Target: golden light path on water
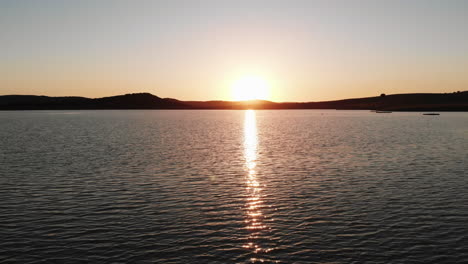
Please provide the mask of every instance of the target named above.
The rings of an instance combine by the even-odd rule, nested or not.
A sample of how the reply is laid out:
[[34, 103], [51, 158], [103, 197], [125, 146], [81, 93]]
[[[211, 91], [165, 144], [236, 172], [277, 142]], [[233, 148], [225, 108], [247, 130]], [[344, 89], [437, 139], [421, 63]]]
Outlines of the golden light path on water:
[[[247, 197], [246, 200], [246, 227], [250, 232], [247, 243], [243, 247], [251, 250], [255, 253], [268, 253], [271, 249], [261, 247], [257, 242], [260, 237], [262, 231], [268, 229], [263, 220], [264, 218], [261, 209], [264, 205], [262, 200], [261, 193], [262, 189], [258, 180], [256, 171], [257, 157], [257, 150], [258, 142], [257, 133], [256, 114], [254, 110], [246, 110], [244, 122], [244, 152], [245, 166], [247, 171], [246, 182]], [[260, 258], [252, 258], [251, 262], [263, 262], [264, 260]]]

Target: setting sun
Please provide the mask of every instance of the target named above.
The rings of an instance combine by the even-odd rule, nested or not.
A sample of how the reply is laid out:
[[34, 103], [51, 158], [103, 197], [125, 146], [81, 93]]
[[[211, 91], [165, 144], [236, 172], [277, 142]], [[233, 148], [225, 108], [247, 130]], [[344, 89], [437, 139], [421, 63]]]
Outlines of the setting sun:
[[233, 99], [237, 101], [252, 100], [264, 100], [268, 99], [269, 94], [270, 86], [266, 80], [258, 76], [245, 76], [238, 79], [231, 85]]

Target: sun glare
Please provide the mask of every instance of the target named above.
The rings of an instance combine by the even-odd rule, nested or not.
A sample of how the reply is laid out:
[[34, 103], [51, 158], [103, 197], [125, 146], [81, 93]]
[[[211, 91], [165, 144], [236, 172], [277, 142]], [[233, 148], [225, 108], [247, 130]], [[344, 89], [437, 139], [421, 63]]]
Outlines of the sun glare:
[[232, 90], [233, 99], [237, 101], [252, 100], [264, 100], [268, 99], [269, 93], [270, 88], [268, 82], [264, 79], [260, 77], [256, 76], [244, 76], [233, 83], [231, 88]]

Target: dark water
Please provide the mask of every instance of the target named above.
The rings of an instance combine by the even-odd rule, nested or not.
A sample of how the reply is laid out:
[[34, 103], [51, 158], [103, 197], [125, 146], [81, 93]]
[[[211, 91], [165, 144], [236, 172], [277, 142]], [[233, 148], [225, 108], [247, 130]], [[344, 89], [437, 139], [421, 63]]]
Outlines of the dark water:
[[439, 116], [424, 116], [420, 113], [377, 114], [365, 111], [309, 111], [44, 111], [0, 112], [0, 262], [5, 263], [283, 263], [468, 263], [468, 113], [443, 113]]

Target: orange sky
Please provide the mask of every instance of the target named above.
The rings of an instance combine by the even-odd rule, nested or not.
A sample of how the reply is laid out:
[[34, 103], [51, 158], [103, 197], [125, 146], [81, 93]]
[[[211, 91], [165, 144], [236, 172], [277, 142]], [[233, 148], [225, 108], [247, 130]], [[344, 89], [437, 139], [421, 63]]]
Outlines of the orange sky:
[[79, 1], [75, 3], [49, 0], [41, 3], [14, 1], [0, 4], [1, 59], [0, 64], [0, 94], [24, 94], [98, 97], [137, 92], [149, 92], [162, 97], [169, 97], [185, 100], [233, 100], [232, 85], [246, 76], [257, 76], [268, 83], [269, 91], [266, 99], [276, 101], [315, 101], [380, 95], [380, 93], [449, 92], [468, 89], [468, 38], [465, 27], [468, 23], [468, 3], [459, 1], [331, 1], [215, 1], [205, 0], [196, 4], [192, 1]]

